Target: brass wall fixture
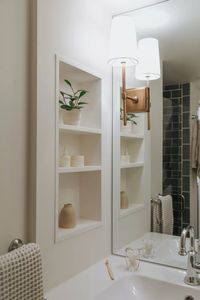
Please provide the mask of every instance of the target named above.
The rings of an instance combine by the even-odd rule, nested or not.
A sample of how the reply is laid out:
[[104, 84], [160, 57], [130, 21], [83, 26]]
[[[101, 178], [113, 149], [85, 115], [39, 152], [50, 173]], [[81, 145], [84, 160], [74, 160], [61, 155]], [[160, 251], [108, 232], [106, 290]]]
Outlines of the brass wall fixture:
[[127, 89], [126, 86], [126, 63], [122, 63], [122, 91], [123, 111], [123, 120], [125, 127], [127, 124], [127, 114], [132, 112], [137, 113], [147, 112], [148, 114], [148, 131], [150, 128], [150, 91], [149, 87], [144, 87]]
[[[124, 125], [127, 125], [127, 113], [147, 113], [147, 128], [150, 129], [150, 94], [149, 81], [159, 79], [160, 77], [160, 62], [158, 41], [153, 38], [144, 38], [137, 43], [136, 33], [134, 24], [132, 18], [125, 16], [118, 16], [112, 19], [111, 33], [110, 54], [109, 62], [116, 66], [122, 67], [122, 96], [121, 94], [123, 105], [123, 119]], [[138, 88], [126, 88], [126, 65], [136, 65], [135, 72], [135, 78], [138, 80], [147, 81], [147, 86]]]

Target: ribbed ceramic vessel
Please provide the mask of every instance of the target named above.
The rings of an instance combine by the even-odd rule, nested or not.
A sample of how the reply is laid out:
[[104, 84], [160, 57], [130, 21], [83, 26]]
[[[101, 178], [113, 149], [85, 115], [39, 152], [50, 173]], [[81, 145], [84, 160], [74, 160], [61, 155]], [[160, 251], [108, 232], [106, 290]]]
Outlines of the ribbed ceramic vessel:
[[59, 227], [62, 228], [74, 228], [76, 225], [76, 215], [75, 210], [71, 203], [67, 203], [69, 204], [64, 204], [64, 205], [60, 213], [59, 218]]
[[129, 205], [128, 204], [128, 199], [127, 195], [125, 191], [121, 191], [120, 194], [120, 208], [123, 209], [127, 209]]

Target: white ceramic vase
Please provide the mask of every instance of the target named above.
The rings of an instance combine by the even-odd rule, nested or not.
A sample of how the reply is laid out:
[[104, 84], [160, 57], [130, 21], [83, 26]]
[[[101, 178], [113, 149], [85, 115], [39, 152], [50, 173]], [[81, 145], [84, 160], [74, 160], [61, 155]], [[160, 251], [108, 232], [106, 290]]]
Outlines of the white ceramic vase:
[[74, 109], [70, 111], [64, 110], [63, 108], [62, 113], [62, 119], [64, 124], [69, 125], [78, 125], [80, 124], [81, 114], [81, 110], [79, 109]]

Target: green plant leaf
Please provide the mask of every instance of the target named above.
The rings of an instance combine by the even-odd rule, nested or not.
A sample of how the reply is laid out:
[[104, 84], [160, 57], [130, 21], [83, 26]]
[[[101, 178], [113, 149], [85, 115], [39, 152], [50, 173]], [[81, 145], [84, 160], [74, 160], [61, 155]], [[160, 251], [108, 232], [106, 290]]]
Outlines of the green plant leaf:
[[73, 108], [71, 106], [67, 105], [61, 105], [61, 108], [65, 110], [72, 110]]
[[84, 96], [87, 92], [86, 90], [82, 90], [81, 92], [80, 90], [79, 99]]
[[70, 81], [65, 79], [64, 82], [67, 83], [71, 88], [72, 86], [71, 84]]
[[70, 94], [60, 91], [60, 93], [63, 97], [67, 98], [67, 97], [71, 98], [75, 96], [71, 94]]
[[76, 105], [74, 103], [73, 100], [70, 100], [69, 103], [70, 106], [73, 107]]
[[80, 105], [89, 104], [87, 102], [81, 102], [77, 103]]
[[81, 92], [84, 91], [87, 93], [89, 91], [85, 90], [82, 90], [80, 89], [76, 91], [75, 94], [76, 96], [76, 94]]

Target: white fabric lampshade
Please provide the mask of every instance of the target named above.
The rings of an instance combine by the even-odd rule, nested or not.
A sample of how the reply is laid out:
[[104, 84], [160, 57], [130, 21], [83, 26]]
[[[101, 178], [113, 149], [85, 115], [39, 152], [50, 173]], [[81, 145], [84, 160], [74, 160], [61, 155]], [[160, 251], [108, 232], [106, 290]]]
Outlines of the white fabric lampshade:
[[159, 47], [158, 40], [154, 38], [144, 38], [139, 41], [138, 46], [139, 58], [139, 62], [137, 66], [136, 67], [135, 75], [137, 79], [142, 80], [155, 80], [160, 78], [160, 64]]
[[114, 65], [119, 65], [123, 62], [134, 65], [138, 63], [138, 59], [137, 42], [135, 26], [133, 21], [130, 17], [126, 16], [113, 17], [111, 29], [110, 50], [109, 60], [108, 62], [113, 64]]

